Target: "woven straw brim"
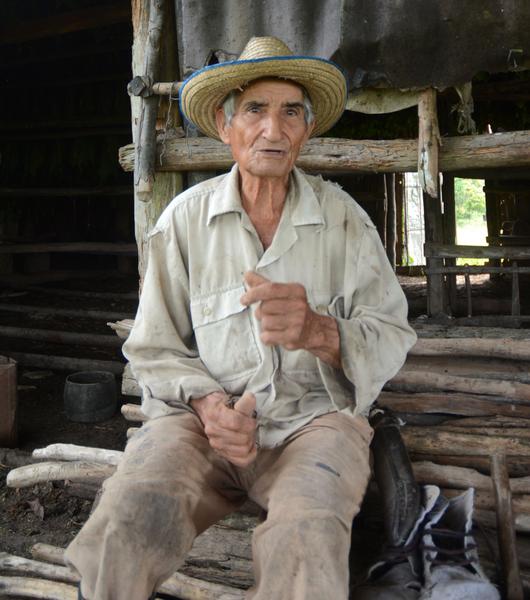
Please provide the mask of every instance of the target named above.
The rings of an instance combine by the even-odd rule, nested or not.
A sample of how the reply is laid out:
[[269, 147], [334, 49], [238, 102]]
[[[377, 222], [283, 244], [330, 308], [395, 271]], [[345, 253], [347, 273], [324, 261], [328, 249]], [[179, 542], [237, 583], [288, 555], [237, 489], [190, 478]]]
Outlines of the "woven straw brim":
[[251, 81], [266, 77], [277, 77], [281, 79], [292, 80], [302, 85], [307, 91], [311, 100], [315, 117], [315, 126], [311, 136], [317, 136], [331, 128], [344, 111], [347, 94], [346, 79], [338, 66], [328, 60], [312, 57], [288, 56], [280, 57], [233, 61], [210, 66], [198, 71], [185, 81], [179, 92], [181, 109], [183, 116], [209, 137], [219, 139], [215, 119], [216, 110], [230, 91], [243, 87]]

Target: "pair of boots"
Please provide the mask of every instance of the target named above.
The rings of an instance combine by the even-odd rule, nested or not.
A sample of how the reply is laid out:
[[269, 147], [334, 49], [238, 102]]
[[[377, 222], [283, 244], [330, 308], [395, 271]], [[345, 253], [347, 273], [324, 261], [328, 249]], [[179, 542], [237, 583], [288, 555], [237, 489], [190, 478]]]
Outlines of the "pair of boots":
[[399, 546], [390, 547], [383, 555], [381, 559], [370, 568], [365, 582], [354, 590], [353, 597], [357, 600], [495, 600], [501, 600], [496, 587], [490, 583], [480, 566], [477, 550], [472, 534], [473, 488], [449, 500], [445, 499], [437, 486], [423, 486], [423, 496], [418, 515], [406, 540]]

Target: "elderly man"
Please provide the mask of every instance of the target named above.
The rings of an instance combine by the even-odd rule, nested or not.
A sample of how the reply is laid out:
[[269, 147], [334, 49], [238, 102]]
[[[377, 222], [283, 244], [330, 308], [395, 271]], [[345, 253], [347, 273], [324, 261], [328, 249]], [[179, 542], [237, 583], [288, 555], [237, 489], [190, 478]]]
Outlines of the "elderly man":
[[345, 104], [346, 84], [340, 68], [324, 59], [293, 56], [288, 47], [275, 38], [252, 38], [238, 61], [206, 67], [186, 81], [181, 91], [181, 112], [204, 132], [230, 145], [236, 164], [229, 173], [197, 185], [172, 200], [150, 235], [149, 263], [135, 325], [123, 349], [144, 392], [142, 407], [151, 420], [131, 439], [115, 475], [107, 481], [97, 509], [67, 551], [67, 559], [82, 574], [81, 593], [88, 600], [144, 600], [182, 563], [196, 535], [251, 498], [265, 510], [268, 518], [253, 531], [255, 585], [248, 593], [248, 598], [277, 600], [346, 599], [348, 594], [348, 554], [352, 521], [359, 508], [369, 477], [369, 448], [372, 432], [365, 415], [385, 382], [399, 370], [415, 337], [406, 320], [406, 303], [374, 228], [364, 211], [339, 187], [299, 171], [294, 164], [307, 138], [326, 130], [339, 118]]

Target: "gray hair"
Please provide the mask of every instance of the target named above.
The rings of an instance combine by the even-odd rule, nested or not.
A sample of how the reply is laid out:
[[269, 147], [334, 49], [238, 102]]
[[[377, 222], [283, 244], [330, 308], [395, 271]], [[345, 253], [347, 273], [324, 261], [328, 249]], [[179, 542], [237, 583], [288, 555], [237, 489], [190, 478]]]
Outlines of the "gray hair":
[[[235, 113], [236, 105], [236, 100], [241, 93], [240, 89], [234, 89], [227, 95], [222, 103], [225, 119], [227, 126], [230, 126], [233, 117]], [[307, 126], [311, 125], [315, 120], [313, 108], [310, 97], [304, 87], [300, 86], [303, 94], [303, 101], [304, 119]]]

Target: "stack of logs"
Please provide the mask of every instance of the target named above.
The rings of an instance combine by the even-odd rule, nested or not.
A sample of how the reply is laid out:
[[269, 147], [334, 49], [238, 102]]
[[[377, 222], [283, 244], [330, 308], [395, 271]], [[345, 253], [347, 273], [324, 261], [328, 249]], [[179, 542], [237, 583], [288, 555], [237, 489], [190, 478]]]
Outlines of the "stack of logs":
[[[495, 510], [500, 500], [491, 475], [491, 456], [506, 456], [517, 540], [512, 544], [518, 555], [522, 585], [530, 590], [530, 340], [528, 330], [453, 328], [429, 325], [415, 325], [419, 338], [404, 367], [385, 387], [378, 400], [380, 406], [390, 409], [403, 419], [402, 435], [412, 460], [415, 476], [420, 484], [437, 484], [448, 498], [470, 487], [475, 487], [475, 522], [494, 533], [503, 529]], [[112, 473], [121, 456], [120, 452], [61, 445], [55, 445], [34, 452], [35, 458], [48, 461], [13, 469], [8, 476], [8, 486], [21, 487], [52, 480], [79, 482], [95, 491], [102, 481]], [[177, 573], [171, 580], [174, 587], [170, 590], [165, 583], [161, 591], [186, 599], [243, 598], [241, 590], [218, 583], [209, 583]], [[247, 574], [232, 585], [246, 587], [251, 583], [249, 535], [237, 541], [239, 549], [234, 555], [244, 555]], [[127, 404], [121, 410], [127, 420], [145, 421], [139, 405]], [[495, 575], [496, 557], [485, 560], [484, 552], [481, 557], [490, 575]], [[211, 538], [205, 548], [211, 553], [212, 543], [221, 543], [222, 536]], [[15, 561], [13, 557], [4, 557], [1, 569]], [[33, 572], [44, 578], [48, 577], [44, 568]], [[216, 580], [230, 582], [229, 573]], [[0, 578], [0, 591], [6, 580], [19, 578]], [[195, 550], [197, 559], [201, 551], [200, 542]], [[249, 518], [247, 525], [255, 524], [255, 520]]]

